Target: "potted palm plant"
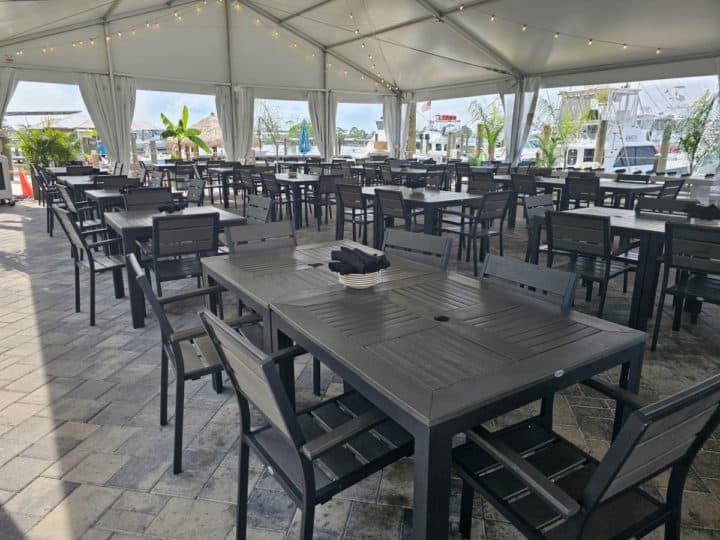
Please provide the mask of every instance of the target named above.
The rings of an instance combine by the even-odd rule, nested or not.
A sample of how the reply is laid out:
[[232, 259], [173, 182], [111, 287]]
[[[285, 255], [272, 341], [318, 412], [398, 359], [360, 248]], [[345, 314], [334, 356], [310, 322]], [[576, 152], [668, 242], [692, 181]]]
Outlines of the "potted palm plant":
[[[184, 105], [181, 117], [175, 125], [161, 112], [161, 119], [166, 129], [159, 135], [164, 139], [175, 139], [177, 143], [176, 159], [182, 160], [182, 145], [184, 140], [195, 145], [202, 149], [210, 155], [212, 152], [205, 142], [200, 138], [201, 130], [188, 127], [189, 114], [188, 107]], [[188, 159], [190, 159], [190, 150], [188, 145], [187, 149]]]

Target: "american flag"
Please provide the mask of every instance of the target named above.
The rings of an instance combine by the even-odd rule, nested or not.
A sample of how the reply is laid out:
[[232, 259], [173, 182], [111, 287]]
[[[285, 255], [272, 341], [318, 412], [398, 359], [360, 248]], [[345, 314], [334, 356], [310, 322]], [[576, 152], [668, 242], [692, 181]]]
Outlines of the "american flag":
[[421, 112], [428, 112], [431, 108], [431, 101], [429, 101], [427, 102], [421, 106]]

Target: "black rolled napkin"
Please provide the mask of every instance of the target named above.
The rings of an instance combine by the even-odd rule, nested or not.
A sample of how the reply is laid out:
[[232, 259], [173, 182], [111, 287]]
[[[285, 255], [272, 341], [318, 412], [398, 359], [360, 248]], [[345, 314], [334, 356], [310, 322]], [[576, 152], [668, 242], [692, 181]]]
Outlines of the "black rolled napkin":
[[696, 204], [689, 204], [686, 209], [688, 216], [692, 218], [696, 218], [706, 220], [716, 220], [720, 219], [720, 209], [714, 204], [707, 206]]
[[342, 247], [340, 250], [331, 251], [332, 262], [328, 265], [331, 271], [339, 273], [342, 275], [353, 274], [364, 274], [376, 272], [389, 267], [390, 263], [384, 255], [379, 256], [365, 252], [357, 248], [353, 249]]

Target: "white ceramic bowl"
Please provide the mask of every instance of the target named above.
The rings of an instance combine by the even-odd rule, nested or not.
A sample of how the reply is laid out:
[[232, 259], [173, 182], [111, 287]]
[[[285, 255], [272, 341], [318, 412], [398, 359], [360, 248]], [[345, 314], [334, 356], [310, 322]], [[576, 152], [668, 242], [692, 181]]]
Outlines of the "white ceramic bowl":
[[365, 274], [348, 274], [346, 275], [338, 274], [339, 282], [347, 287], [357, 289], [362, 289], [369, 288], [379, 283], [381, 279], [381, 271]]

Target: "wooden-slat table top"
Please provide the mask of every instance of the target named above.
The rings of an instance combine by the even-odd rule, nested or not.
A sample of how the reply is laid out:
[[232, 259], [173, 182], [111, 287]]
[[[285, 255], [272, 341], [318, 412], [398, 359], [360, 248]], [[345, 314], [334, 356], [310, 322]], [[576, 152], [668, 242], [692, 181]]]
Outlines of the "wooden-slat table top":
[[130, 211], [110, 212], [105, 214], [105, 218], [107, 225], [121, 235], [127, 229], [151, 231], [152, 225], [153, 217], [166, 215], [183, 216], [202, 214], [215, 213], [219, 213], [219, 222], [221, 226], [241, 225], [246, 223], [246, 218], [222, 209], [207, 206], [209, 207], [188, 207], [169, 214], [165, 212], [154, 211]]
[[87, 199], [94, 200], [101, 200], [99, 199], [107, 200], [114, 199], [123, 200], [123, 194], [117, 189], [93, 189], [89, 190], [85, 190], [84, 193]]
[[[659, 184], [647, 183], [619, 182], [615, 180], [601, 178], [599, 183], [601, 191], [607, 191], [633, 193], [651, 193], [659, 191], [663, 186]], [[536, 177], [537, 184], [542, 187], [564, 188], [566, 182], [566, 178], [554, 177]], [[511, 180], [511, 175], [495, 175], [494, 179], [500, 183], [510, 184]]]
[[720, 227], [720, 220], [704, 220], [692, 218], [690, 219], [680, 216], [675, 216], [664, 214], [649, 215], [649, 213], [643, 213], [639, 214], [632, 210], [622, 209], [610, 207], [594, 206], [592, 207], [570, 210], [567, 212], [589, 215], [610, 217], [611, 228], [621, 231], [651, 233], [665, 235], [665, 224], [670, 221], [684, 223], [694, 224], [713, 227]]
[[303, 335], [327, 356], [335, 359], [341, 376], [351, 375], [350, 383], [362, 380], [376, 397], [426, 426], [438, 425], [533, 387], [553, 384], [555, 379], [566, 377], [573, 383], [585, 368], [644, 343], [645, 333], [576, 312], [562, 312], [555, 306], [514, 294], [505, 289], [452, 273], [436, 272], [389, 283], [366, 290], [341, 289], [328, 293], [302, 298], [276, 300], [270, 307], [275, 327], [279, 319], [297, 335]]
[[[263, 253], [215, 256], [202, 259], [203, 271], [231, 292], [235, 293], [262, 316], [266, 315], [271, 303], [277, 300], [310, 296], [341, 290], [345, 287], [340, 284], [336, 273], [329, 270], [328, 264], [331, 260], [331, 252], [342, 247], [358, 248], [370, 253], [380, 254], [381, 252], [351, 241], [334, 241], [330, 242], [274, 250]], [[391, 261], [391, 267], [381, 273], [381, 284], [438, 272], [434, 268], [397, 258]]]
[[289, 173], [279, 173], [274, 176], [278, 182], [288, 184], [301, 184], [314, 183], [319, 182], [319, 176], [310, 174], [301, 173], [297, 173], [294, 177], [290, 177]]
[[382, 185], [378, 186], [367, 186], [362, 188], [363, 195], [367, 198], [373, 198], [377, 189], [392, 191], [398, 191], [402, 193], [405, 200], [412, 205], [442, 207], [457, 205], [481, 199], [483, 195], [477, 195], [461, 192], [449, 191], [425, 188], [418, 188], [414, 189], [403, 186], [391, 185]]

